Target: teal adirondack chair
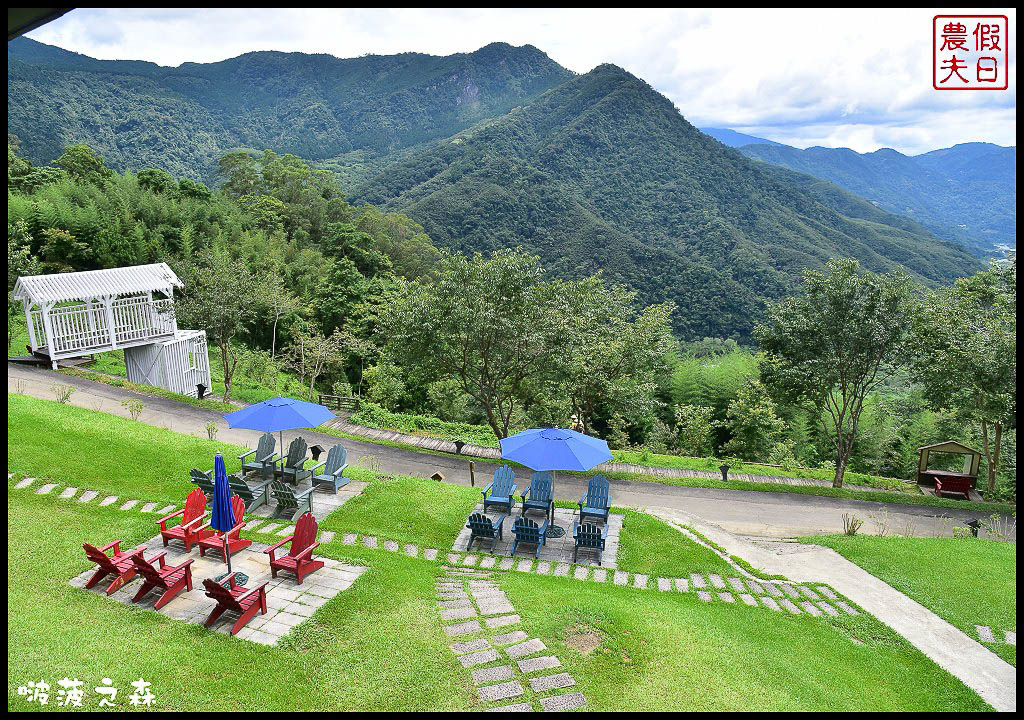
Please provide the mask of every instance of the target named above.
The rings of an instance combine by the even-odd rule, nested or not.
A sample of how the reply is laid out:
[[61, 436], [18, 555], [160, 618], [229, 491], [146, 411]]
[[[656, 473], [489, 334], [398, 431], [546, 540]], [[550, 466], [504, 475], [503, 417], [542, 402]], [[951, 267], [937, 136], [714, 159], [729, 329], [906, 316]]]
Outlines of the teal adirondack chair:
[[573, 562], [577, 562], [578, 553], [581, 548], [597, 550], [598, 558], [598, 565], [601, 565], [609, 529], [607, 523], [602, 527], [592, 523], [577, 523], [574, 529], [573, 535], [575, 543]]
[[509, 465], [504, 465], [495, 472], [493, 480], [487, 487], [482, 490], [484, 511], [486, 513], [489, 506], [494, 505], [504, 507], [511, 514], [514, 503], [514, 496], [517, 488], [514, 471]]
[[276, 442], [274, 436], [270, 433], [264, 433], [260, 438], [256, 449], [244, 453], [237, 458], [242, 461], [242, 475], [252, 472], [258, 473], [268, 481], [273, 473]]
[[312, 487], [302, 492], [297, 492], [292, 488], [287, 486], [279, 480], [275, 479], [271, 483], [271, 492], [277, 504], [273, 513], [273, 517], [286, 517], [290, 519], [307, 512], [312, 513]]
[[546, 470], [533, 473], [530, 486], [521, 496], [522, 508], [521, 514], [525, 515], [528, 510], [535, 509], [543, 510], [546, 516], [553, 520], [554, 505], [553, 490], [553, 481], [552, 474]]
[[584, 522], [587, 517], [599, 518], [607, 522], [611, 505], [608, 480], [602, 475], [597, 475], [589, 481], [587, 492], [579, 499], [579, 521]]
[[546, 543], [546, 535], [550, 524], [546, 518], [542, 526], [538, 526], [536, 522], [524, 516], [521, 516], [515, 520], [513, 527], [513, 533], [515, 538], [512, 550], [510, 554], [515, 555], [519, 544], [532, 544], [536, 546], [535, 557], [539, 558], [540, 552], [542, 548]]
[[194, 468], [190, 470], [191, 482], [201, 489], [207, 496], [211, 503], [214, 493], [214, 481], [212, 477], [213, 470], [205, 472]]
[[253, 485], [249, 485], [241, 476], [232, 474], [228, 476], [230, 492], [243, 500], [248, 511], [252, 511], [261, 506], [269, 503], [271, 480], [263, 480]]
[[491, 540], [490, 552], [493, 552], [497, 541], [501, 540], [503, 536], [503, 525], [506, 515], [501, 515], [497, 520], [492, 522], [487, 516], [482, 513], [474, 513], [470, 516], [466, 527], [471, 530], [471, 535], [466, 550], [470, 549], [474, 540]]
[[303, 438], [297, 437], [290, 444], [287, 455], [277, 459], [275, 463], [281, 466], [275, 470], [275, 475], [283, 481], [296, 485], [302, 480], [311, 477], [310, 471], [304, 468], [308, 446]]
[[[335, 493], [342, 487], [349, 483], [349, 479], [342, 476], [347, 466], [347, 452], [341, 443], [334, 445], [330, 450], [325, 461], [318, 464], [311, 469], [313, 486], [329, 487]], [[318, 473], [317, 470], [323, 468], [322, 472]]]

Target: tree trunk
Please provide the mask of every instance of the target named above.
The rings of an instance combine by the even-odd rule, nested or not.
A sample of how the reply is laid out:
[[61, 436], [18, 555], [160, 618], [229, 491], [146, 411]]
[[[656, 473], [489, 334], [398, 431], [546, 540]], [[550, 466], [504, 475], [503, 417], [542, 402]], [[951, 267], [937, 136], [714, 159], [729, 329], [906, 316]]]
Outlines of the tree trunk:
[[272, 342], [271, 357], [273, 360], [276, 356], [276, 333], [278, 322], [279, 317], [279, 313], [275, 311], [272, 333]]
[[[1000, 463], [1002, 427], [1001, 422], [996, 421], [994, 424], [994, 432], [992, 457], [988, 459], [987, 467], [988, 483], [988, 491], [991, 493], [996, 490]], [[986, 453], [987, 451], [987, 442], [986, 444]]]
[[841, 447], [837, 449], [837, 458], [834, 478], [833, 483], [833, 488], [842, 488], [845, 474], [849, 460], [850, 450]]
[[220, 344], [223, 368], [224, 370], [224, 392], [223, 399], [225, 403], [230, 402], [233, 367], [230, 361], [229, 348], [229, 341], [222, 341]]

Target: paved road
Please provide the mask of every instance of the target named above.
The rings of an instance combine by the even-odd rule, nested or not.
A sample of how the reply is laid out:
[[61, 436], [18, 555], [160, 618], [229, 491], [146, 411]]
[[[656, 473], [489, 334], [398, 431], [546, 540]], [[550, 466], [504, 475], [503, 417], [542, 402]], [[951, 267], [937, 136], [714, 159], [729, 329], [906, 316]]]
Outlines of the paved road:
[[[986, 515], [975, 511], [828, 498], [800, 494], [675, 487], [653, 483], [614, 481], [612, 489], [613, 501], [617, 506], [643, 508], [660, 507], [683, 511], [704, 519], [736, 534], [775, 537], [841, 532], [843, 513], [855, 514], [865, 520], [864, 533], [887, 531], [920, 536], [952, 535], [952, 527]], [[206, 437], [205, 425], [210, 421], [219, 422], [218, 440], [253, 448], [260, 433], [227, 428], [220, 414], [169, 400], [137, 394], [127, 390], [42, 369], [8, 363], [9, 391], [52, 400], [54, 383], [66, 383], [77, 387], [69, 403], [122, 416], [129, 416], [121, 401], [128, 397], [139, 397], [146, 405], [139, 421], [183, 433]], [[469, 460], [452, 455], [433, 455], [361, 441], [345, 439], [351, 465], [366, 467], [378, 463], [381, 471], [427, 478], [439, 470], [447, 481], [466, 486], [470, 484]], [[559, 500], [576, 502], [586, 488], [586, 477], [564, 473], [557, 476], [556, 495]], [[476, 486], [486, 486], [494, 469], [492, 463], [476, 462]], [[338, 439], [310, 431], [301, 431], [311, 444], [328, 445]], [[529, 485], [529, 472], [521, 473], [520, 488]], [[293, 434], [285, 432], [285, 443]]]

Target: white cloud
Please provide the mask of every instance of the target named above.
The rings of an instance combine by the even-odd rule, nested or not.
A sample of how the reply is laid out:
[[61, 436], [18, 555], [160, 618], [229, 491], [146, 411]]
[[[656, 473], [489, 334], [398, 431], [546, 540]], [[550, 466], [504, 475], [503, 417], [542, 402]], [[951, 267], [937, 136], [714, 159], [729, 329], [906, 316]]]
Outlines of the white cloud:
[[691, 122], [700, 126], [731, 127], [802, 147], [817, 144], [869, 151], [888, 145], [911, 154], [970, 140], [1015, 144], [1016, 11], [976, 11], [1010, 16], [1010, 90], [999, 92], [938, 92], [931, 88], [931, 10], [413, 10], [239, 9], [191, 10], [77, 10], [29, 34], [35, 39], [103, 59], [143, 59], [166, 65], [217, 61], [255, 50], [322, 52], [342, 57], [415, 51], [440, 55], [471, 51], [493, 41], [535, 45], [573, 71], [586, 72], [604, 61], [619, 64], [668, 96]]

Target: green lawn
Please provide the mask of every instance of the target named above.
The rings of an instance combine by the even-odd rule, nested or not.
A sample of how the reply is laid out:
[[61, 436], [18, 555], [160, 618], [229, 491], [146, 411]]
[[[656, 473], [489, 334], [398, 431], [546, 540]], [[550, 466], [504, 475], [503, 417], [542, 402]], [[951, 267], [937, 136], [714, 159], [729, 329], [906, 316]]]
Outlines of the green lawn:
[[[140, 676], [152, 683], [162, 709], [185, 711], [236, 710], [473, 710], [485, 707], [475, 698], [469, 674], [452, 655], [436, 608], [433, 585], [440, 566], [418, 558], [331, 543], [321, 547], [323, 554], [371, 567], [353, 587], [330, 601], [277, 648], [268, 648], [180, 623], [148, 610], [126, 606], [69, 586], [66, 580], [88, 568], [80, 544], [122, 538], [128, 547], [152, 535], [152, 517], [28, 493], [9, 492], [9, 517], [17, 517], [8, 535], [8, 702], [11, 709], [29, 708], [16, 689], [31, 679], [81, 678], [92, 688], [104, 676], [123, 689]], [[867, 616], [829, 621], [722, 604], [705, 605], [690, 594], [668, 594], [510, 572], [499, 580], [522, 616], [529, 636], [541, 638], [574, 677], [591, 710], [978, 710], [986, 707], [976, 695]], [[592, 632], [600, 645], [587, 654], [576, 649], [575, 636]]]
[[[874, 536], [828, 536], [801, 538], [802, 542], [824, 545], [834, 549], [845, 557], [925, 606], [972, 637], [979, 639], [975, 625], [989, 626], [1000, 640], [1006, 630], [1016, 631], [1016, 544], [979, 539], [878, 537]], [[1016, 647], [1000, 642], [985, 645], [1015, 666], [1016, 662]]]
[[618, 558], [618, 568], [625, 571], [665, 577], [681, 577], [693, 572], [725, 574], [730, 577], [739, 573], [716, 553], [694, 542], [661, 520], [646, 514], [625, 509]]

